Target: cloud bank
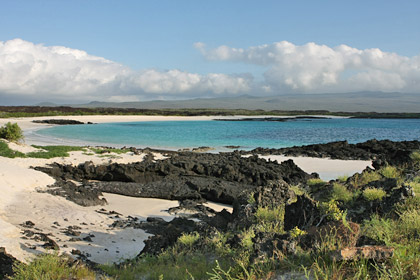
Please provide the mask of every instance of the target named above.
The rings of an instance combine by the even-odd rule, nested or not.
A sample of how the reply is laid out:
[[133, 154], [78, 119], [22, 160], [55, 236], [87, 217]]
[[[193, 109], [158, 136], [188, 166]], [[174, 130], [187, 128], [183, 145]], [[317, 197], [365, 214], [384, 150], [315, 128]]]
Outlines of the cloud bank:
[[344, 45], [333, 47], [311, 43], [299, 46], [286, 41], [252, 47], [246, 49], [223, 46], [208, 50], [203, 43], [196, 43], [195, 47], [201, 52], [206, 59], [213, 61], [226, 61], [248, 63], [262, 66], [266, 68], [264, 75], [264, 81], [262, 86], [266, 91], [299, 92], [311, 93], [322, 92], [378, 91], [394, 91], [420, 93], [420, 55], [411, 58], [392, 53], [384, 52], [379, 49], [369, 49], [361, 50]]
[[305, 93], [371, 91], [392, 91], [420, 93], [420, 56], [408, 57], [375, 49], [362, 50], [343, 45], [332, 47], [310, 43], [298, 46], [286, 41], [251, 47], [246, 49], [223, 46], [208, 50], [203, 42], [194, 45], [207, 60], [256, 65], [265, 69], [262, 79], [255, 81], [251, 74], [234, 74], [210, 73], [205, 75], [191, 73], [176, 69], [167, 70], [147, 69], [136, 71], [116, 62], [88, 54], [84, 51], [60, 46], [46, 46], [18, 39], [0, 42], [0, 101], [13, 99], [28, 100], [75, 102], [96, 100], [120, 102], [127, 101], [138, 101], [148, 99], [174, 99], [178, 98], [223, 96], [248, 93], [252, 94]]
[[154, 69], [147, 69], [140, 71], [135, 71], [125, 66], [101, 57], [90, 55], [84, 51], [58, 46], [45, 46], [41, 44], [35, 44], [19, 39], [16, 39], [0, 43], [0, 95], [22, 97], [49, 100], [45, 98], [56, 100], [87, 100], [133, 101], [145, 98], [157, 98], [161, 96], [182, 96], [232, 94], [246, 92], [250, 90], [252, 79], [248, 76], [217, 74], [202, 75], [176, 70], [163, 71]]

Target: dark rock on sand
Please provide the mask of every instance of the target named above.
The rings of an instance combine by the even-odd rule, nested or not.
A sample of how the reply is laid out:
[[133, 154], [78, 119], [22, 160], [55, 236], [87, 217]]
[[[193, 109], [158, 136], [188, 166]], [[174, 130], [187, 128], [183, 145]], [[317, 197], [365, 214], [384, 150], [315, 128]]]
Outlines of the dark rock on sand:
[[[323, 144], [318, 144], [302, 146], [297, 146], [279, 149], [274, 149], [258, 148], [251, 151], [252, 154], [269, 154], [291, 156], [305, 156], [323, 158], [327, 158], [349, 160], [376, 160], [375, 165], [380, 166], [387, 164], [395, 165], [396, 164], [400, 164], [409, 160], [409, 156], [412, 151], [420, 149], [420, 141], [408, 141], [396, 142], [388, 140], [377, 140], [373, 139], [362, 143], [350, 144], [346, 141], [340, 141]], [[246, 154], [250, 152], [242, 152]]]
[[[86, 192], [93, 195], [89, 201], [99, 202], [94, 197], [102, 192], [113, 193], [136, 197], [146, 197], [179, 200], [191, 199], [201, 201], [207, 200], [224, 203], [232, 204], [235, 199], [246, 196], [254, 191], [258, 191], [255, 187], [266, 186], [270, 187], [275, 181], [291, 184], [296, 184], [304, 182], [312, 176], [304, 172], [291, 161], [287, 161], [280, 164], [262, 159], [256, 156], [244, 157], [235, 153], [209, 154], [185, 153], [175, 154], [168, 159], [156, 161], [148, 160], [130, 164], [115, 164], [97, 166], [90, 162], [86, 162], [78, 166], [53, 164], [49, 167], [37, 167], [36, 169], [47, 173], [56, 178], [64, 180], [75, 180], [81, 182], [88, 180], [96, 180], [100, 182], [82, 185], [73, 196], [70, 191], [54, 190], [56, 194], [64, 193], [67, 198], [71, 200], [80, 192]], [[74, 184], [69, 184], [67, 189], [74, 190]], [[61, 184], [66, 188], [68, 184]]]
[[[31, 122], [38, 123], [48, 124], [63, 125], [75, 125], [84, 124], [84, 122], [74, 120], [62, 119], [49, 119], [47, 120], [34, 120]], [[88, 124], [92, 124], [90, 121]]]
[[106, 198], [99, 198], [102, 196], [102, 192], [96, 188], [94, 188], [88, 184], [76, 184], [71, 181], [65, 181], [61, 179], [57, 179], [53, 185], [49, 185], [47, 189], [38, 191], [40, 192], [44, 192], [63, 197], [79, 205], [84, 206], [90, 206], [103, 205], [107, 204]]

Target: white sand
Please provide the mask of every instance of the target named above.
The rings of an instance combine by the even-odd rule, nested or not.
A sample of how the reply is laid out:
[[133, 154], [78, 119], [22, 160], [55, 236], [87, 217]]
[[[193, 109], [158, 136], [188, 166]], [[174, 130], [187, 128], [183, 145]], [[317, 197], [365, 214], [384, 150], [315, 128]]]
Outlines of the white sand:
[[[12, 159], [0, 157], [0, 190], [2, 194], [0, 198], [0, 245], [20, 260], [25, 261], [36, 253], [44, 251], [40, 246], [45, 242], [21, 239], [24, 228], [20, 225], [26, 221], [35, 223], [35, 232], [50, 233], [53, 240], [57, 242], [63, 252], [71, 252], [74, 248], [91, 255], [90, 259], [98, 263], [117, 262], [126, 258], [133, 258], [140, 252], [144, 245], [143, 241], [149, 236], [143, 230], [133, 229], [113, 229], [109, 227], [116, 219], [112, 216], [101, 214], [94, 211], [103, 208], [109, 211], [113, 210], [122, 214], [121, 218], [125, 218], [129, 215], [143, 220], [150, 216], [158, 216], [167, 220], [171, 219], [170, 215], [164, 211], [171, 207], [178, 206], [178, 202], [154, 199], [134, 198], [109, 194], [104, 195], [109, 204], [105, 206], [85, 207], [80, 206], [63, 198], [35, 191], [55, 182], [54, 179], [44, 173], [31, 169], [30, 166], [42, 166], [48, 163], [57, 162], [69, 164], [77, 164], [89, 160], [97, 164], [102, 164], [113, 162], [128, 163], [142, 160], [145, 155], [134, 155], [129, 153], [120, 155], [113, 154], [113, 158], [86, 155], [81, 152], [71, 152], [70, 157], [49, 159], [19, 158]], [[69, 242], [70, 237], [62, 232], [67, 226], [81, 226], [81, 238], [85, 237], [89, 234], [93, 234], [92, 242], [81, 241]], [[21, 151], [30, 151], [30, 147], [21, 146]], [[37, 246], [35, 250], [27, 248], [33, 245]], [[56, 226], [53, 222], [58, 222], [60, 226]]]
[[321, 179], [328, 181], [329, 180], [336, 179], [341, 176], [350, 176], [357, 172], [361, 172], [367, 167], [372, 167], [372, 161], [352, 160], [339, 160], [324, 158], [298, 157], [293, 157], [274, 155], [268, 156], [259, 156], [268, 160], [276, 161], [280, 163], [287, 160], [292, 159], [296, 165], [297, 165], [303, 170], [308, 173], [312, 173], [315, 172], [319, 174]]
[[[35, 191], [53, 183], [54, 179], [43, 173], [33, 170], [30, 166], [42, 166], [49, 163], [56, 162], [67, 164], [76, 164], [90, 160], [97, 164], [104, 164], [112, 162], [119, 162], [124, 163], [141, 161], [145, 155], [135, 155], [131, 153], [119, 155], [115, 154], [110, 157], [101, 157], [97, 155], [88, 155], [82, 152], [71, 152], [70, 157], [49, 159], [19, 158], [12, 159], [0, 157], [0, 245], [17, 258], [23, 261], [27, 260], [36, 253], [43, 251], [41, 245], [45, 242], [21, 239], [24, 228], [19, 225], [29, 220], [35, 224], [36, 231], [51, 234], [51, 238], [57, 242], [62, 251], [69, 252], [75, 249], [90, 255], [90, 259], [99, 263], [111, 263], [134, 257], [140, 252], [144, 245], [143, 241], [150, 235], [141, 230], [129, 228], [121, 229], [113, 229], [109, 226], [116, 220], [115, 215], [108, 215], [95, 212], [102, 208], [120, 213], [122, 218], [129, 216], [144, 219], [149, 216], [161, 217], [168, 221], [174, 217], [165, 212], [170, 207], [178, 206], [178, 202], [155, 199], [134, 198], [111, 194], [103, 194], [109, 203], [107, 206], [83, 207], [59, 197]], [[90, 121], [95, 123], [106, 122], [152, 121], [165, 120], [207, 120], [215, 118], [210, 116], [202, 117], [172, 117], [150, 116], [72, 116], [66, 117], [50, 117], [7, 119], [0, 119], [0, 126], [8, 122], [17, 122], [24, 131], [27, 144], [52, 144], [47, 141], [39, 143], [37, 137], [31, 139], [32, 131], [52, 125], [31, 123], [35, 119], [71, 119], [85, 122]], [[305, 172], [318, 172], [322, 178], [327, 180], [340, 175], [349, 175], [362, 170], [372, 163], [357, 161], [340, 161], [325, 159], [303, 158], [292, 158]], [[64, 228], [75, 225], [81, 227], [81, 238], [85, 237], [89, 234], [93, 234], [92, 242], [83, 241], [69, 242], [70, 237], [62, 232]], [[24, 152], [32, 152], [35, 148], [25, 145], [10, 144], [10, 148]], [[232, 212], [231, 206], [209, 203], [205, 204], [219, 211], [225, 208]], [[270, 156], [271, 160], [282, 161], [290, 157]], [[35, 250], [27, 248], [33, 245], [37, 246]], [[162, 155], [156, 154], [160, 159]]]

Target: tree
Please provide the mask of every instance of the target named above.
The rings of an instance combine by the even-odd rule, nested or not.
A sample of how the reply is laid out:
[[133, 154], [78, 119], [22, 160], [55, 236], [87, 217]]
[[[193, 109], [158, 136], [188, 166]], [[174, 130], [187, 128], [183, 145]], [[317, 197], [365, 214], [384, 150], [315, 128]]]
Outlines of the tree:
[[23, 133], [21, 129], [16, 122], [12, 124], [13, 123], [8, 122], [8, 123], [1, 127], [0, 128], [0, 138], [6, 139], [6, 140], [14, 142], [17, 142], [23, 139]]

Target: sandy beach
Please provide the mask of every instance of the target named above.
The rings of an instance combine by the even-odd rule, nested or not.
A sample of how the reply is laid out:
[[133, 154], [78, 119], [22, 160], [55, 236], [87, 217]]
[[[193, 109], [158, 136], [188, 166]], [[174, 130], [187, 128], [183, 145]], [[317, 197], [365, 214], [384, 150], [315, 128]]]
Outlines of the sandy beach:
[[[41, 246], [44, 242], [31, 239], [25, 233], [26, 227], [21, 225], [28, 221], [34, 224], [30, 229], [34, 232], [46, 234], [56, 241], [62, 251], [70, 254], [78, 250], [88, 256], [92, 261], [100, 263], [111, 263], [134, 257], [140, 252], [144, 245], [143, 241], [150, 235], [140, 229], [127, 228], [122, 230], [110, 227], [113, 222], [129, 216], [144, 220], [148, 217], [161, 217], [166, 220], [175, 218], [165, 210], [179, 205], [178, 201], [172, 201], [159, 199], [137, 198], [105, 193], [104, 197], [109, 203], [103, 206], [82, 207], [63, 198], [38, 191], [53, 183], [55, 179], [30, 167], [35, 166], [43, 166], [55, 162], [75, 165], [87, 161], [91, 161], [96, 164], [108, 164], [113, 162], [126, 163], [142, 161], [145, 154], [136, 155], [132, 153], [116, 154], [112, 157], [102, 157], [79, 151], [70, 153], [70, 157], [47, 159], [25, 158], [8, 158], [0, 157], [0, 189], [2, 193], [0, 197], [0, 247], [4, 247], [17, 258], [23, 261], [27, 260], [36, 253], [46, 251]], [[36, 130], [50, 125], [33, 123], [33, 119], [69, 119], [95, 123], [108, 122], [148, 121], [169, 120], [207, 120], [215, 118], [210, 116], [202, 117], [127, 116], [74, 116], [66, 117], [53, 117], [0, 119], [0, 126], [8, 122], [17, 123], [23, 130], [26, 137], [25, 144], [10, 144], [10, 148], [24, 152], [29, 152], [33, 150], [32, 144], [53, 144], [31, 137]], [[318, 172], [323, 180], [327, 180], [361, 171], [371, 165], [371, 161], [350, 161], [297, 157], [269, 156], [264, 158], [280, 162], [292, 158], [298, 166], [308, 173]], [[65, 232], [69, 227], [76, 228], [80, 235], [73, 239]], [[208, 203], [207, 206], [220, 210], [228, 207], [223, 205]], [[155, 160], [163, 157], [159, 154], [155, 154]]]

